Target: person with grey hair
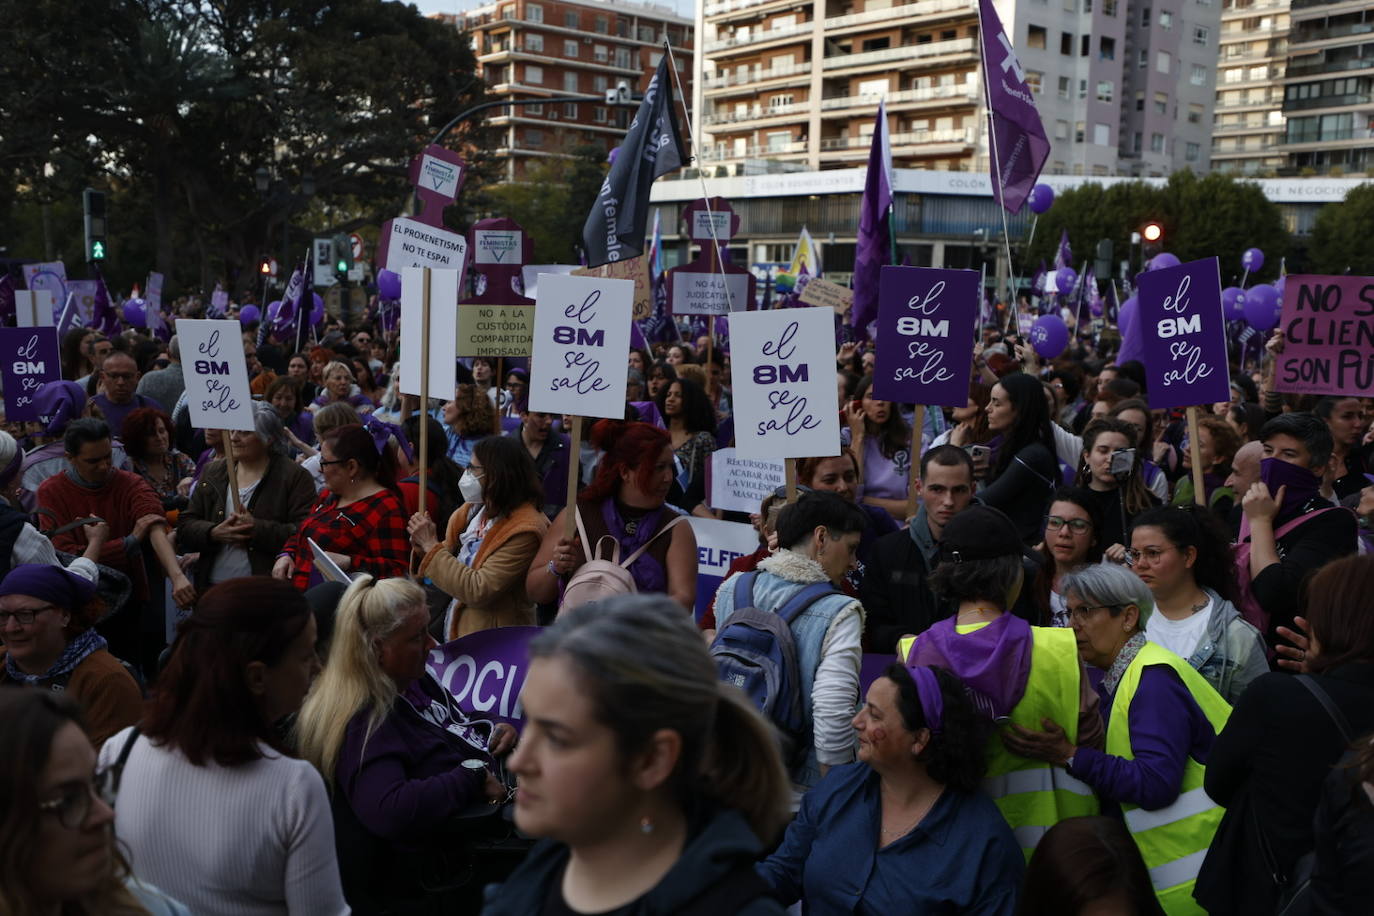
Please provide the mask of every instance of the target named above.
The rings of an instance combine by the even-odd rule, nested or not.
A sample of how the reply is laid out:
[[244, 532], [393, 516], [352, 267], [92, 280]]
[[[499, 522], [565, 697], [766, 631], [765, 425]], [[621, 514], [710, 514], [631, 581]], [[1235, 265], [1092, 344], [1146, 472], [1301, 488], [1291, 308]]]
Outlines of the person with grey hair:
[[1047, 722], [1043, 731], [1012, 725], [1003, 741], [1018, 754], [1047, 762], [1091, 786], [1103, 801], [1117, 803], [1144, 859], [1158, 898], [1166, 912], [1201, 912], [1193, 898], [1194, 882], [1223, 814], [1204, 789], [1207, 760], [1217, 735], [1229, 718], [1231, 707], [1186, 660], [1146, 639], [1145, 625], [1154, 607], [1151, 592], [1128, 568], [1096, 563], [1067, 575], [1062, 583], [1071, 622], [1084, 661], [1107, 672], [1098, 690], [1109, 709], [1105, 751], [1076, 745], [1056, 722]]
[[177, 336], [173, 335], [168, 344], [168, 352], [169, 365], [165, 368], [145, 373], [138, 382], [136, 393], [150, 397], [161, 405], [175, 405], [185, 390], [185, 384], [182, 365], [180, 360], [179, 341]]
[[193, 575], [200, 590], [226, 579], [249, 575], [270, 575], [276, 557], [317, 498], [310, 474], [289, 458], [281, 420], [269, 405], [254, 401], [255, 432], [236, 431], [230, 434], [230, 446], [233, 450], [241, 509], [236, 510], [229, 489], [227, 461], [215, 460], [205, 470], [178, 522], [178, 548], [187, 553], [198, 552]]
[[508, 765], [519, 780], [514, 822], [523, 833], [542, 839], [504, 884], [487, 887], [485, 914], [495, 916], [549, 912], [613, 912], [628, 914], [710, 912], [763, 916], [785, 912], [752, 865], [774, 843], [788, 815], [788, 782], [770, 726], [742, 693], [718, 680], [716, 667], [689, 615], [664, 595], [632, 595], [586, 604], [563, 615], [533, 640], [522, 696], [526, 726]]

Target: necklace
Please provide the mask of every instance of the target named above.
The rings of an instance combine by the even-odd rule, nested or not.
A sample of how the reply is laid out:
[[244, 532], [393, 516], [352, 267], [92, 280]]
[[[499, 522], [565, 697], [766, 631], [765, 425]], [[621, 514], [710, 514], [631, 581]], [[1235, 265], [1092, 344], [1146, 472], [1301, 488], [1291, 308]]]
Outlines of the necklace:
[[977, 607], [966, 610], [957, 612], [956, 619], [962, 619], [967, 614], [977, 615], [980, 616], [986, 613], [998, 613], [996, 608]]

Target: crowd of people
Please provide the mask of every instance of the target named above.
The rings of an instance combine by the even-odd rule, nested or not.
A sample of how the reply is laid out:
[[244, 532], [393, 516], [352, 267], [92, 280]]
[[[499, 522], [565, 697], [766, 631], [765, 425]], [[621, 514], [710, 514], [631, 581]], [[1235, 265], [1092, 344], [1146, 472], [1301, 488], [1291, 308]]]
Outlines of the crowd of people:
[[[378, 320], [347, 327], [328, 319], [304, 351], [246, 325], [255, 429], [231, 434], [191, 426], [178, 339], [74, 329], [62, 341], [63, 377], [36, 392], [39, 420], [0, 431], [0, 686], [0, 833], [0, 913], [787, 913], [1149, 914], [1374, 912], [1374, 398], [1277, 394], [1271, 374], [1232, 367], [1232, 401], [1207, 407], [1191, 433], [1182, 411], [1153, 409], [1143, 365], [1112, 362], [1112, 335], [1080, 340], [1047, 364], [1020, 340], [988, 326], [975, 346], [966, 405], [922, 410], [874, 398], [874, 343], [837, 345], [837, 413], [842, 435], [831, 454], [796, 460], [795, 494], [779, 487], [750, 515], [711, 507], [711, 453], [734, 444], [729, 348], [679, 340], [629, 352], [625, 416], [594, 421], [531, 410], [526, 362], [462, 359], [452, 395], [425, 405], [399, 391], [399, 335]], [[437, 644], [512, 625], [535, 628], [516, 726], [462, 707], [425, 666]], [[700, 595], [694, 517], [752, 523], [759, 548], [736, 559], [714, 595]]]

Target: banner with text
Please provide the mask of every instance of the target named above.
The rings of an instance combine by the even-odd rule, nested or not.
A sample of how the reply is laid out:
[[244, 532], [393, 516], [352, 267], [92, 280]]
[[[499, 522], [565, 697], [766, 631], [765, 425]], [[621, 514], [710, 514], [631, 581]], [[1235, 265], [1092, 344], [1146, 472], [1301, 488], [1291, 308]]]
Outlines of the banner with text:
[[255, 425], [240, 324], [236, 320], [180, 319], [177, 325], [187, 400], [192, 427], [204, 429], [254, 431]]
[[429, 372], [428, 393], [431, 398], [451, 399], [456, 387], [456, 348], [459, 287], [462, 274], [456, 270], [430, 270], [430, 303], [428, 328], [424, 324], [424, 271], [417, 267], [407, 267], [399, 271], [402, 278], [402, 291], [400, 325], [401, 337], [401, 394], [421, 396], [422, 354], [427, 346], [429, 354]]
[[527, 357], [531, 355], [535, 318], [535, 305], [487, 305], [463, 304], [458, 306], [457, 323], [457, 355], [461, 357]]
[[980, 275], [979, 271], [895, 266], [883, 266], [880, 273], [879, 302], [876, 339], [883, 341], [876, 354], [873, 388], [874, 397], [894, 402], [957, 407], [967, 406], [975, 328], [980, 302]]
[[1207, 405], [1230, 401], [1230, 389], [1225, 317], [1221, 300], [1221, 288], [1218, 259], [1214, 257], [1149, 271], [1138, 276], [1138, 320], [1141, 324], [1150, 406], [1155, 409]]
[[749, 279], [748, 273], [713, 273], [676, 270], [670, 272], [672, 282], [671, 293], [672, 312], [676, 315], [727, 315], [734, 311], [741, 311], [747, 308]]
[[739, 557], [751, 554], [759, 547], [759, 535], [751, 525], [690, 516], [690, 523], [697, 543], [698, 565], [695, 617], [699, 620], [710, 606], [721, 583], [727, 575], [730, 564]]
[[732, 371], [737, 452], [740, 456], [754, 458], [819, 457], [839, 455], [838, 397], [835, 379], [834, 311], [828, 308], [810, 307], [772, 311], [734, 313], [731, 317]]
[[382, 242], [378, 250], [385, 256], [380, 258], [378, 266], [397, 272], [407, 267], [425, 267], [462, 272], [466, 263], [467, 241], [463, 235], [402, 217], [385, 222], [382, 228]]
[[635, 283], [628, 280], [545, 274], [539, 277], [528, 406], [534, 411], [590, 417], [624, 418], [627, 380], [626, 360], [629, 349]]
[[56, 327], [0, 328], [0, 382], [4, 389], [5, 420], [10, 423], [38, 420], [40, 416], [34, 398], [37, 389], [46, 382], [62, 380], [59, 340]]
[[1374, 391], [1374, 277], [1302, 275], [1290, 275], [1285, 279], [1280, 326], [1285, 335], [1284, 352], [1276, 359], [1275, 390], [1282, 392], [1325, 395], [1351, 395], [1367, 397]]
[[712, 453], [707, 473], [708, 504], [714, 509], [739, 511], [754, 514], [759, 512], [763, 499], [785, 484], [785, 464], [781, 461], [739, 457], [735, 448], [722, 448]]
[[519, 700], [529, 663], [528, 645], [541, 631], [541, 627], [503, 627], [476, 632], [433, 649], [426, 658], [426, 667], [430, 675], [454, 697], [460, 709], [476, 718], [508, 723], [519, 729], [523, 726], [523, 712]]

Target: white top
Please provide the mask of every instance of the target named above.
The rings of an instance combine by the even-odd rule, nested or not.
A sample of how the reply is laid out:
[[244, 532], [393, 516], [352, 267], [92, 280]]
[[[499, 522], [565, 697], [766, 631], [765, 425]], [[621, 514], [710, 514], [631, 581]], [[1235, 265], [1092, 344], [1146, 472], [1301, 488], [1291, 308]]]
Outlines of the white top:
[[[337, 916], [350, 912], [342, 894], [331, 811], [322, 778], [309, 763], [263, 750], [270, 756], [239, 767], [193, 766], [179, 752], [159, 748], [140, 735], [126, 763], [116, 801], [115, 831], [120, 842], [126, 845], [134, 875], [184, 903], [196, 916]], [[98, 760], [102, 769], [114, 763], [126, 742], [129, 728], [107, 740]]]
[[[215, 557], [211, 570], [209, 580], [212, 585], [233, 578], [252, 576], [251, 562], [246, 547], [236, 544], [222, 544]], [[240, 502], [244, 507], [248, 506], [254, 492], [262, 480], [245, 487], [241, 487], [239, 491]], [[232, 495], [226, 486], [225, 505], [226, 517], [234, 512]]]
[[1207, 605], [1199, 611], [1182, 620], [1174, 621], [1167, 618], [1156, 608], [1147, 621], [1145, 634], [1148, 641], [1153, 642], [1173, 652], [1186, 660], [1193, 654], [1206, 631], [1209, 620], [1214, 608], [1214, 602], [1209, 600]]
[[306, 459], [301, 463], [301, 467], [307, 471], [311, 476], [318, 494], [325, 486], [322, 469], [320, 463], [322, 456], [318, 453]]

